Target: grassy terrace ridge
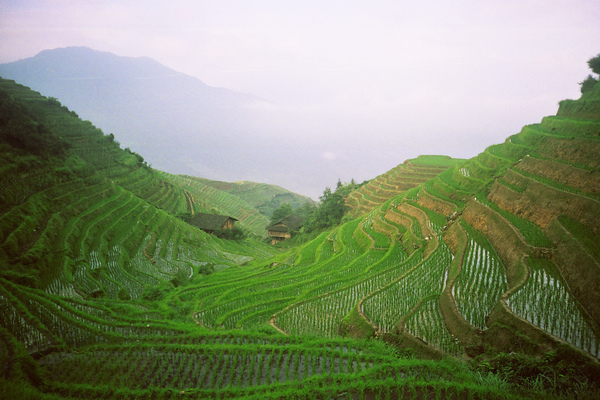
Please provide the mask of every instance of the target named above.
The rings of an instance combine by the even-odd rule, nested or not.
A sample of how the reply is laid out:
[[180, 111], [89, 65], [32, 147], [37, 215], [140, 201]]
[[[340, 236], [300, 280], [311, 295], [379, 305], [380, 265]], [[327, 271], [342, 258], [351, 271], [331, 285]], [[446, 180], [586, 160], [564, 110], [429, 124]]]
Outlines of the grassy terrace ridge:
[[410, 163], [430, 166], [449, 167], [463, 164], [466, 159], [458, 159], [443, 155], [421, 155], [413, 159], [408, 160]]
[[0, 398], [47, 399], [164, 399], [189, 398], [304, 399], [434, 399], [595, 398], [600, 390], [600, 282], [598, 161], [600, 116], [594, 99], [600, 96], [600, 86], [576, 101], [562, 103], [558, 116], [548, 117], [467, 160], [427, 155], [408, 160], [350, 193], [346, 201], [351, 210], [340, 225], [315, 232], [314, 236], [284, 250], [266, 245], [259, 236], [230, 241], [207, 234], [187, 224], [178, 216], [210, 211], [233, 215], [245, 230], [264, 233], [267, 211], [293, 195], [260, 184], [219, 182], [155, 171], [139, 156], [59, 104], [10, 81], [0, 80], [0, 265]]
[[358, 216], [367, 213], [391, 199], [397, 196], [399, 192], [406, 191], [416, 187], [427, 181], [451, 167], [463, 164], [466, 161], [462, 159], [454, 159], [450, 157], [437, 155], [423, 155], [413, 159], [408, 160], [389, 171], [379, 176], [352, 192], [346, 199], [346, 205], [350, 208], [353, 215]]

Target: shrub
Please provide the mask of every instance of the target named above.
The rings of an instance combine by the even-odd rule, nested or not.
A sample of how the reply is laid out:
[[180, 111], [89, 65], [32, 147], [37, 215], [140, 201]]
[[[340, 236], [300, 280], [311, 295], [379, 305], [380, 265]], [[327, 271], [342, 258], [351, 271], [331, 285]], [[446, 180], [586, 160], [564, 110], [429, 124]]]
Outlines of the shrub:
[[160, 289], [156, 287], [147, 287], [144, 291], [142, 295], [143, 300], [155, 301], [164, 299], [165, 295], [165, 293]]
[[214, 263], [204, 263], [198, 267], [198, 274], [209, 275], [215, 272], [215, 267]]
[[583, 81], [578, 84], [582, 85], [580, 89], [582, 94], [583, 94], [592, 90], [598, 82], [599, 81], [592, 76], [593, 75], [588, 75], [588, 77]]
[[126, 289], [122, 288], [121, 288], [118, 293], [118, 298], [121, 300], [131, 300], [131, 297], [129, 293]]
[[600, 54], [596, 55], [598, 56], [592, 58], [587, 62], [590, 69], [595, 73], [599, 75], [600, 75]]
[[222, 229], [216, 232], [216, 236], [222, 239], [231, 240], [241, 240], [245, 239], [246, 235], [243, 230], [240, 229], [236, 227], [235, 228], [229, 229]]

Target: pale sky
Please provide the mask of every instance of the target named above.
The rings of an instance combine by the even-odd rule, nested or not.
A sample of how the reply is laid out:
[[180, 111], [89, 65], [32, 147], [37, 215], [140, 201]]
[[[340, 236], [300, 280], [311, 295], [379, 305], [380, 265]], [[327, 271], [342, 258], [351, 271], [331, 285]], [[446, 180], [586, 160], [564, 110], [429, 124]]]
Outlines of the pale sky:
[[[257, 0], [249, 1], [121, 0], [117, 1], [3, 0], [0, 4], [0, 64], [30, 57], [45, 49], [72, 46], [85, 46], [123, 56], [148, 56], [173, 69], [198, 78], [209, 85], [254, 94], [273, 102], [261, 115], [271, 120], [272, 135], [281, 141], [311, 140], [324, 166], [335, 172], [328, 186], [334, 186], [338, 177], [345, 181], [369, 179], [418, 154], [443, 154], [468, 158], [520, 131], [523, 125], [539, 122], [543, 116], [555, 114], [559, 100], [579, 97], [579, 83], [590, 73], [586, 61], [600, 52], [600, 0], [545, 0], [313, 1]], [[255, 177], [264, 182], [282, 184], [273, 177]], [[316, 189], [305, 187], [307, 191], [314, 197]]]

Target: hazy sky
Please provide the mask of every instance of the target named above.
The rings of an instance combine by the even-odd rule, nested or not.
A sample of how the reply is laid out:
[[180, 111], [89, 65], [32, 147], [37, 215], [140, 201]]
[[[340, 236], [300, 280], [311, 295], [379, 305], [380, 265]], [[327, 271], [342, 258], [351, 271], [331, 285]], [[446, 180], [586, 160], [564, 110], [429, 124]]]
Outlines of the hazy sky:
[[[472, 157], [491, 144], [499, 143], [526, 124], [539, 122], [543, 116], [556, 113], [558, 100], [579, 97], [579, 83], [590, 73], [586, 61], [600, 52], [600, 0], [577, 0], [321, 1], [249, 0], [244, 1], [122, 0], [116, 1], [6, 0], [0, 1], [0, 64], [30, 57], [45, 49], [81, 45], [123, 56], [148, 56], [167, 66], [196, 77], [210, 85], [255, 94], [273, 102], [261, 115], [267, 115], [280, 142], [304, 140], [312, 143], [321, 163], [343, 180], [371, 178], [418, 154], [446, 154], [458, 157]], [[307, 186], [297, 189], [314, 196], [317, 191]], [[255, 177], [267, 183], [271, 178]]]

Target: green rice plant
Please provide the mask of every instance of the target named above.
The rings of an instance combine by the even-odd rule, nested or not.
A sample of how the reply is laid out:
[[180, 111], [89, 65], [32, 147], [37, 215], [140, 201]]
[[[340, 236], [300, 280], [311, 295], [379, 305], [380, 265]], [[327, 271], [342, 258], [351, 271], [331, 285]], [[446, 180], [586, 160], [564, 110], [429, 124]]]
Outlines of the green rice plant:
[[[470, 171], [467, 166], [459, 168], [455, 167], [447, 170], [440, 174], [433, 180], [434, 184], [438, 189], [452, 198], [459, 201], [464, 202], [472, 195], [472, 190], [466, 187], [471, 187], [471, 185], [467, 185], [463, 180], [467, 181], [472, 178]], [[460, 177], [460, 181], [455, 181], [454, 176]]]
[[461, 201], [457, 201], [455, 193], [449, 193], [443, 190], [444, 184], [441, 180], [437, 178], [430, 180], [423, 184], [423, 189], [430, 195], [436, 198], [440, 199], [453, 205], [457, 208], [462, 206], [465, 204]]
[[[503, 153], [500, 151], [493, 152], [492, 149], [498, 150], [495, 148], [504, 146], [504, 144], [489, 146], [484, 152], [479, 154], [475, 159], [482, 169], [490, 169], [498, 173], [505, 169], [509, 167], [513, 162], [510, 158], [503, 156], [498, 155], [498, 153]], [[486, 175], [485, 178], [481, 177], [479, 178], [481, 179], [489, 180], [493, 177]]]
[[[119, 286], [123, 288], [128, 298], [135, 299], [140, 297], [144, 289], [144, 285], [123, 269], [121, 260], [122, 252], [120, 246], [113, 246], [108, 252], [106, 266], [108, 275], [111, 280], [118, 282]], [[117, 297], [122, 297], [119, 292]]]
[[298, 262], [300, 264], [309, 264], [315, 262], [317, 256], [317, 252], [320, 247], [327, 238], [329, 233], [330, 232], [323, 232], [316, 238], [307, 244], [303, 246], [300, 255]]
[[406, 214], [404, 215], [408, 216], [412, 221], [412, 223], [410, 227], [411, 232], [413, 233], [416, 238], [420, 239], [424, 239], [422, 234], [421, 227], [418, 220], [416, 218]]
[[[465, 177], [460, 180], [467, 180], [474, 183], [478, 181], [479, 182], [485, 184], [491, 181], [496, 176], [497, 176], [501, 168], [508, 169], [509, 163], [507, 160], [492, 156], [489, 152], [484, 152], [469, 161], [465, 166], [469, 169], [471, 177], [467, 178]], [[474, 185], [471, 190], [475, 192], [478, 188]], [[457, 180], [457, 174], [453, 177]], [[464, 177], [461, 173], [460, 177]]]
[[418, 201], [418, 194], [419, 190], [418, 186], [407, 191], [405, 197], [408, 200]]
[[507, 291], [506, 275], [502, 263], [485, 237], [479, 233], [467, 228], [470, 237], [460, 273], [453, 286], [453, 294], [458, 310], [468, 323], [482, 330], [486, 328], [486, 316], [492, 311], [500, 296]]
[[509, 181], [503, 177], [501, 177], [496, 181], [500, 184], [506, 187], [515, 192], [520, 193], [524, 193], [527, 187], [526, 186], [523, 182], [514, 181]]
[[[477, 192], [486, 185], [486, 181], [480, 179], [479, 167], [474, 158], [460, 168], [454, 166], [450, 171], [452, 172], [445, 176], [444, 182], [448, 184], [449, 186], [457, 188], [462, 193], [472, 194]], [[463, 168], [469, 168], [469, 175], [468, 177], [459, 171]], [[442, 178], [445, 174], [441, 174]]]
[[[354, 283], [369, 275], [371, 269], [376, 267], [388, 254], [388, 252], [378, 251], [370, 251], [365, 253], [358, 257], [352, 257], [350, 253], [337, 258], [326, 265], [326, 274], [321, 275], [319, 280], [314, 280], [306, 285], [303, 297], [306, 298], [311, 296], [324, 294]], [[340, 270], [334, 270], [335, 266], [339, 266]]]
[[439, 242], [434, 252], [427, 258], [402, 275], [396, 280], [367, 297], [362, 304], [364, 313], [368, 319], [385, 332], [393, 331], [399, 320], [404, 316], [421, 300], [432, 295], [439, 295], [443, 290], [447, 277], [447, 270], [453, 257], [445, 242]]
[[130, 267], [135, 270], [139, 273], [150, 276], [150, 277], [162, 282], [172, 279], [172, 275], [165, 273], [160, 270], [152, 263], [150, 258], [144, 254], [144, 247], [150, 244], [152, 240], [152, 236], [148, 235], [143, 241], [140, 250], [131, 258]]
[[390, 240], [395, 240], [398, 236], [400, 232], [399, 231], [398, 225], [386, 220], [384, 217], [386, 210], [382, 210], [376, 214], [373, 220], [373, 227], [372, 225], [373, 230], [385, 235]]
[[446, 224], [446, 216], [436, 213], [428, 208], [422, 206], [416, 203], [409, 201], [408, 204], [423, 211], [427, 216], [427, 223], [430, 228], [437, 234], [441, 234], [443, 228]]
[[422, 339], [430, 345], [454, 356], [458, 356], [462, 354], [462, 347], [447, 330], [444, 324], [442, 316], [438, 305], [439, 299], [439, 295], [434, 295], [425, 299], [419, 308], [405, 320], [405, 327], [411, 334]]
[[450, 156], [440, 155], [421, 155], [416, 158], [409, 160], [412, 164], [431, 166], [438, 167], [449, 167], [455, 165], [459, 165], [464, 163], [465, 159], [451, 158]]
[[374, 230], [373, 227], [374, 219], [378, 217], [379, 211], [375, 210], [367, 215], [364, 219], [362, 225], [361, 225], [364, 232], [371, 237], [372, 241], [372, 245], [375, 249], [379, 249], [388, 248], [390, 245], [390, 240], [388, 236]]
[[2, 313], [0, 313], [0, 319], [1, 327], [12, 335], [27, 348], [32, 349], [40, 349], [49, 346], [52, 342], [56, 341], [55, 335], [38, 320], [28, 309], [9, 292], [0, 287], [0, 306], [2, 306]]
[[551, 260], [539, 259], [528, 259], [528, 266], [530, 270], [530, 275], [525, 285], [518, 291], [511, 296], [507, 302], [510, 308], [515, 314], [528, 321], [534, 325], [600, 359], [600, 341], [586, 320], [585, 315], [559, 274], [556, 266]]
[[358, 228], [354, 230], [353, 234], [353, 238], [355, 242], [356, 243], [360, 246], [361, 252], [367, 251], [371, 248], [373, 243], [371, 239], [366, 233], [363, 228], [361, 222], [361, 224]]
[[[318, 335], [333, 337], [339, 335], [339, 328], [342, 320], [356, 305], [360, 299], [393, 281], [420, 260], [417, 253], [405, 262], [405, 258], [396, 258], [391, 255], [377, 263], [383, 264], [383, 271], [353, 284], [341, 288], [330, 293], [326, 293], [295, 304], [277, 315], [276, 324], [286, 332], [297, 335]], [[346, 286], [353, 281], [345, 281]]]
[[543, 144], [555, 137], [555, 132], [552, 131], [544, 127], [540, 124], [530, 124], [532, 125], [527, 125], [522, 128], [521, 132], [512, 138], [513, 142], [523, 145], [528, 146], [535, 149], [539, 149]]

